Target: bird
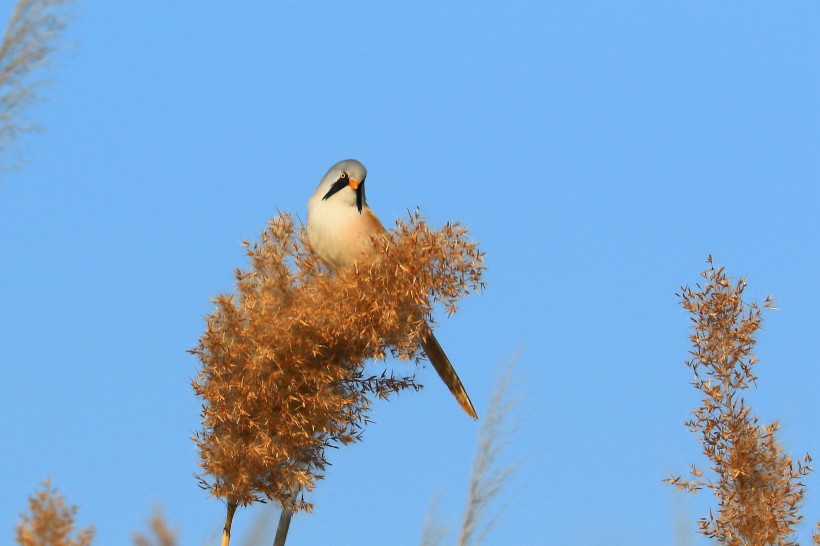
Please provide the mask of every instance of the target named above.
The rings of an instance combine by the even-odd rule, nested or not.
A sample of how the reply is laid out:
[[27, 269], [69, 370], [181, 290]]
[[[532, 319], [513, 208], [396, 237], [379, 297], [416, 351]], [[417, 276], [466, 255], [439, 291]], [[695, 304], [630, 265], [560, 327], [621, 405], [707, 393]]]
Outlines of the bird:
[[[323, 177], [307, 204], [307, 221], [306, 225], [308, 244], [324, 264], [334, 271], [340, 271], [368, 258], [368, 254], [375, 250], [371, 237], [386, 234], [386, 230], [376, 215], [367, 204], [365, 192], [366, 167], [356, 159], [347, 159], [334, 164]], [[460, 379], [429, 325], [425, 324], [421, 333], [420, 343], [426, 355], [442, 380], [465, 412], [476, 421], [478, 417], [474, 407]]]

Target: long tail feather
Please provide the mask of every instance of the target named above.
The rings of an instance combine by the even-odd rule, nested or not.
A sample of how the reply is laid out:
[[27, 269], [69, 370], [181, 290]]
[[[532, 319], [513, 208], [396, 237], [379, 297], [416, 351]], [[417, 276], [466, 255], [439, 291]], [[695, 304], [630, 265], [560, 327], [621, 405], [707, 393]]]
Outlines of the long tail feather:
[[431, 330], [427, 328], [425, 333], [423, 333], [421, 343], [422, 347], [437, 373], [454, 396], [464, 411], [473, 418], [477, 420], [477, 414], [471, 401], [460, 379], [445, 353]]

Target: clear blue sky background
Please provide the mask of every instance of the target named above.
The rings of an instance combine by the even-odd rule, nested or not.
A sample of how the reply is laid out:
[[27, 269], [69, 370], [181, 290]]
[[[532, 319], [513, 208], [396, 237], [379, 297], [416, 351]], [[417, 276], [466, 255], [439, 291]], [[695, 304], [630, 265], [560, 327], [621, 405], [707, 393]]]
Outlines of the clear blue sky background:
[[[516, 353], [525, 400], [507, 460], [528, 457], [503, 498], [504, 516], [487, 544], [629, 545], [704, 544], [693, 524], [711, 505], [708, 493], [686, 498], [660, 480], [703, 461], [695, 437], [681, 424], [699, 400], [686, 367], [688, 320], [674, 296], [681, 285], [695, 283], [709, 253], [734, 276], [748, 275], [750, 300], [775, 295], [780, 310], [769, 313], [759, 342], [759, 387], [748, 397], [763, 421], [779, 419], [788, 452], [820, 454], [817, 414], [820, 244], [820, 5], [814, 2], [771, 3], [655, 2], [354, 3], [180, 2], [152, 1], [79, 3], [68, 34], [77, 44], [49, 74], [48, 101], [30, 112], [48, 131], [26, 138], [28, 164], [0, 181], [0, 355], [3, 438], [0, 442], [0, 541], [8, 542], [27, 497], [47, 475], [80, 508], [79, 522], [97, 525], [99, 545], [127, 544], [159, 503], [186, 545], [215, 544], [225, 508], [195, 485], [197, 454], [189, 437], [199, 428], [199, 403], [189, 386], [198, 362], [184, 351], [196, 344], [215, 294], [232, 290], [232, 269], [246, 265], [240, 241], [255, 238], [278, 208], [304, 215], [306, 200], [330, 164], [352, 156], [368, 165], [368, 201], [387, 224], [418, 206], [434, 225], [458, 218], [486, 252], [488, 289], [440, 325], [440, 337], [480, 410], [485, 411], [496, 375]], [[457, 528], [479, 427], [464, 416], [429, 368], [418, 371], [427, 389], [377, 406], [363, 443], [329, 453], [333, 465], [314, 493], [315, 513], [294, 517], [289, 544], [417, 545], [432, 500], [438, 496], [439, 517]], [[805, 543], [820, 512], [820, 477], [811, 475], [799, 538]], [[256, 509], [239, 512], [234, 525], [238, 544], [256, 516]]]

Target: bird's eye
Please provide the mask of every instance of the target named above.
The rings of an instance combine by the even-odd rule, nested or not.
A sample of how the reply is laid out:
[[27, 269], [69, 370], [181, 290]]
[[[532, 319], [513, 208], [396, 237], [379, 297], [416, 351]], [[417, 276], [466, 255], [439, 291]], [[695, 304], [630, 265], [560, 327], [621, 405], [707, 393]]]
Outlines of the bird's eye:
[[340, 179], [346, 179], [348, 175], [346, 174], [348, 173], [342, 172], [341, 177], [340, 175]]

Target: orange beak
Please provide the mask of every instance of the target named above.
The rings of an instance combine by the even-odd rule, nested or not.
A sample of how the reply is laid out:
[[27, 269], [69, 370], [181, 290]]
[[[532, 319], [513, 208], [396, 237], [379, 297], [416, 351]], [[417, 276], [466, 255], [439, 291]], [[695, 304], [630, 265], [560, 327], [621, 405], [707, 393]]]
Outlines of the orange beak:
[[348, 185], [350, 185], [348, 186], [354, 190], [357, 190], [360, 183], [356, 180], [351, 178]]

